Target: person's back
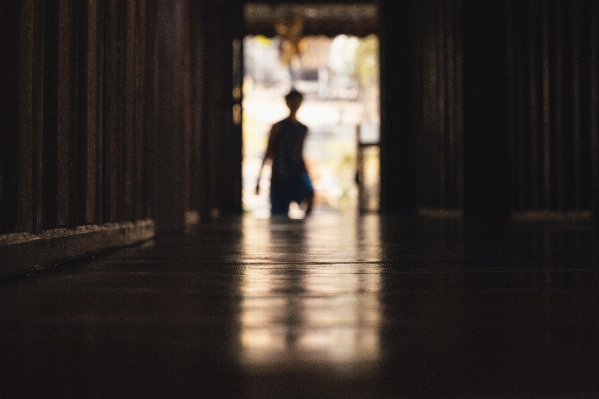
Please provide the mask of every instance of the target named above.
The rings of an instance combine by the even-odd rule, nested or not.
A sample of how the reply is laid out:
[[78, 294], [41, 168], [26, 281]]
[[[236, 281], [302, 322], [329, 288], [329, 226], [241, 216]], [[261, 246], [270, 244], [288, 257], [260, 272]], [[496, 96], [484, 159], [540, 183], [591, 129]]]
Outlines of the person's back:
[[[285, 98], [290, 111], [289, 117], [273, 125], [269, 137], [267, 150], [262, 165], [269, 159], [272, 163], [272, 169], [270, 193], [271, 209], [271, 214], [287, 215], [291, 202], [306, 203], [306, 216], [311, 212], [314, 192], [303, 157], [303, 148], [308, 128], [296, 119], [296, 114], [301, 104], [303, 95], [293, 89]], [[258, 180], [255, 191], [259, 193], [259, 184], [262, 166], [258, 175]]]
[[298, 179], [306, 170], [302, 155], [303, 146], [307, 131], [307, 127], [298, 121], [294, 122], [287, 118], [279, 123], [278, 132], [274, 138], [274, 149], [272, 169], [271, 185], [279, 186], [283, 186]]

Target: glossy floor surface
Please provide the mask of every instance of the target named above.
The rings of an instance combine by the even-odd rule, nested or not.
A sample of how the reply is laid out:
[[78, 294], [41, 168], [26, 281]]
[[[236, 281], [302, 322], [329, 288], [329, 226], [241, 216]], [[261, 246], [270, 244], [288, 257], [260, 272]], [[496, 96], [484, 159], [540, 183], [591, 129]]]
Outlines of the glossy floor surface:
[[514, 222], [507, 225], [464, 226], [460, 220], [425, 218], [407, 219], [316, 214], [306, 221], [259, 220], [249, 217], [203, 224], [188, 234], [157, 238], [154, 242], [0, 284], [0, 398], [518, 398], [595, 398], [599, 393], [599, 292], [598, 241], [589, 223]]

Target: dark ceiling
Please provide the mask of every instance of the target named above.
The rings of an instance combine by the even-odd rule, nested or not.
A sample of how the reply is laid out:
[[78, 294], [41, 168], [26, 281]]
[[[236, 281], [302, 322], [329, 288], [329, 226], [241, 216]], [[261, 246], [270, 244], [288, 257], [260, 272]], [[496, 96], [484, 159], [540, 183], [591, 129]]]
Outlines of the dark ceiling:
[[275, 27], [276, 23], [295, 17], [301, 18], [303, 25], [302, 35], [324, 35], [332, 37], [341, 34], [349, 34], [359, 36], [378, 33], [378, 6], [373, 2], [344, 2], [346, 3], [320, 1], [288, 2], [272, 2], [249, 3], [245, 4], [245, 21], [246, 33], [251, 35], [260, 34], [268, 36], [273, 36], [277, 34]]

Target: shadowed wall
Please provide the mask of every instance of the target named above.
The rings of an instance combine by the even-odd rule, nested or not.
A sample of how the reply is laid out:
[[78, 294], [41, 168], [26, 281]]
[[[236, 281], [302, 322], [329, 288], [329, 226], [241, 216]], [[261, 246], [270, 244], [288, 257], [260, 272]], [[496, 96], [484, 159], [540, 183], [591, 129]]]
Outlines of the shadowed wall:
[[[39, 232], [54, 228], [153, 219], [161, 231], [181, 230], [192, 210], [206, 218], [219, 214], [241, 213], [241, 101], [243, 2], [175, 0], [82, 1], [0, 0], [0, 77], [2, 117], [0, 121], [0, 233]], [[447, 0], [379, 1], [381, 49], [381, 212], [412, 215], [422, 208], [456, 209], [474, 217], [505, 217], [518, 210], [596, 210], [599, 204], [598, 61], [598, 3], [588, 0], [494, 1]]]

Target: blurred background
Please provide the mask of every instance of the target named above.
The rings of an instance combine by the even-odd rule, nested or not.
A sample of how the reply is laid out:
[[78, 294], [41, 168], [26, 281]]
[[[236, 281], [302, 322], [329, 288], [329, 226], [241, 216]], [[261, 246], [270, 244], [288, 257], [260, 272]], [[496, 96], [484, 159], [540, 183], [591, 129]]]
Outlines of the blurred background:
[[[269, 217], [269, 168], [265, 168], [261, 182], [261, 195], [255, 195], [254, 189], [259, 168], [266, 149], [269, 131], [272, 124], [286, 117], [288, 113], [283, 97], [293, 86], [304, 94], [304, 102], [298, 113], [298, 119], [309, 127], [309, 133], [304, 153], [316, 193], [314, 212], [339, 212], [374, 211], [378, 209], [378, 149], [380, 117], [379, 112], [379, 43], [377, 35], [369, 35], [362, 38], [348, 35], [301, 37], [301, 27], [293, 25], [299, 21], [290, 20], [286, 26], [278, 26], [279, 35], [269, 37], [258, 35], [246, 36], [244, 40], [243, 133], [243, 209], [259, 217]], [[292, 207], [290, 215], [301, 217], [301, 210]]]

